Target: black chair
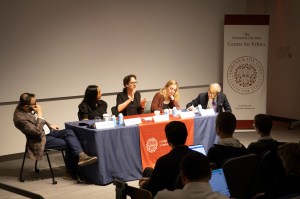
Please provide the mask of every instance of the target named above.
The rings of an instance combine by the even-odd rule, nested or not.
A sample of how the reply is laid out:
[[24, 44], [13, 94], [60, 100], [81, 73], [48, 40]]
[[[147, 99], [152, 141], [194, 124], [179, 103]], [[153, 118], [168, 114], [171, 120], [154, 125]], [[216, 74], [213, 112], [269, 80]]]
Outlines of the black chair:
[[118, 113], [117, 106], [113, 106], [112, 108], [111, 106], [111, 113], [117, 117], [118, 117], [119, 111]]
[[252, 180], [257, 164], [258, 158], [256, 154], [249, 154], [247, 155], [231, 158], [225, 161], [222, 167], [224, 171], [225, 176], [231, 196], [231, 197], [241, 199], [247, 199], [251, 197], [251, 190], [250, 185], [252, 184]]
[[[57, 181], [55, 180], [54, 173], [52, 168], [51, 163], [49, 156], [49, 152], [56, 151], [60, 151], [62, 154], [62, 156], [65, 164], [65, 157], [64, 152], [68, 149], [65, 147], [61, 148], [49, 148], [44, 150], [45, 155], [46, 154], [52, 178], [52, 182], [53, 184], [57, 184]], [[28, 149], [27, 144], [26, 144], [21, 167], [19, 176], [19, 180], [20, 182], [24, 182], [25, 180], [23, 177], [23, 172], [25, 161], [26, 158], [28, 153]], [[39, 173], [39, 169], [37, 168], [37, 164], [38, 160], [36, 160], [35, 163], [35, 173]]]
[[126, 199], [126, 196], [130, 196], [131, 199], [152, 199], [152, 194], [151, 192], [147, 190], [134, 187], [130, 186], [125, 182], [116, 179], [112, 181], [114, 182], [113, 183], [116, 187], [115, 192], [116, 190], [116, 199]]
[[255, 171], [252, 188], [253, 190], [253, 195], [263, 192], [272, 184], [280, 181], [280, 179], [284, 176], [285, 170], [283, 164], [281, 160], [277, 154], [276, 151], [266, 151], [260, 156], [257, 167]]

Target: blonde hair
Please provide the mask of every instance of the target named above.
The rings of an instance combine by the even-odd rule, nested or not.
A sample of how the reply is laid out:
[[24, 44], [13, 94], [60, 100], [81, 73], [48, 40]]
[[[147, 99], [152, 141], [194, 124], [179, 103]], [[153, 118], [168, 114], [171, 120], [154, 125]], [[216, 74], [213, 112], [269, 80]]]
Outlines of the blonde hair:
[[166, 99], [170, 96], [168, 96], [166, 91], [168, 87], [172, 85], [176, 85], [176, 87], [177, 87], [175, 92], [174, 95], [175, 100], [178, 101], [179, 99], [179, 89], [178, 84], [176, 80], [170, 80], [165, 84], [164, 88], [161, 88], [159, 92], [160, 94], [164, 96], [165, 100]]
[[291, 174], [295, 174], [299, 176], [300, 176], [300, 143], [284, 143], [286, 144], [282, 144], [278, 149], [278, 154], [280, 158], [283, 162], [286, 172]]

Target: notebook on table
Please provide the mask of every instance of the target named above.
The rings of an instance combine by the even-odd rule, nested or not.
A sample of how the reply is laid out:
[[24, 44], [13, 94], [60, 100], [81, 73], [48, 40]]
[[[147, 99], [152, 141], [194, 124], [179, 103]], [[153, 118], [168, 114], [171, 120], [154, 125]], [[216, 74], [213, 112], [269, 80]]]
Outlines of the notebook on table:
[[213, 191], [218, 192], [223, 195], [230, 197], [230, 193], [226, 179], [222, 168], [217, 169], [213, 170], [212, 171], [212, 176], [209, 182], [210, 185]]
[[198, 145], [192, 145], [188, 146], [189, 148], [193, 150], [201, 153], [206, 156], [206, 152], [204, 146], [205, 145], [200, 144]]

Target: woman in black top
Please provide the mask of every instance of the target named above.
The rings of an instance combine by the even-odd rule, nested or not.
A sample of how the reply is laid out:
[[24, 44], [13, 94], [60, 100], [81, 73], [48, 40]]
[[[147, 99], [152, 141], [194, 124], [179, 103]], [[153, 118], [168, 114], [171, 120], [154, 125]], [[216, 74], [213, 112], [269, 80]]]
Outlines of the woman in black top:
[[105, 101], [101, 100], [101, 95], [102, 95], [100, 87], [96, 85], [90, 85], [86, 88], [85, 95], [83, 101], [79, 104], [78, 109], [79, 107], [78, 116], [79, 120], [90, 120], [92, 119], [99, 118], [103, 119], [103, 114], [107, 113], [107, 104]]
[[140, 114], [144, 112], [144, 110], [146, 103], [146, 99], [145, 97], [142, 101], [140, 92], [136, 91], [136, 87], [137, 83], [136, 76], [132, 74], [126, 76], [123, 80], [123, 86], [124, 84], [123, 92], [118, 93], [117, 96], [117, 104], [116, 104], [118, 112], [121, 112], [124, 116], [131, 115]]

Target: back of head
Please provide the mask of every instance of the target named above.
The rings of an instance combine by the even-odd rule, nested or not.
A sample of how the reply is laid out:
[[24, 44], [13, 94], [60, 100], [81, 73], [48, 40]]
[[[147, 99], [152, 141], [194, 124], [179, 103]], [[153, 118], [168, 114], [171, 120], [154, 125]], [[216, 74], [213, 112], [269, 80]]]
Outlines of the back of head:
[[260, 131], [262, 135], [270, 135], [270, 132], [272, 128], [272, 121], [271, 117], [265, 114], [257, 114], [254, 119], [255, 128], [256, 128]]
[[191, 152], [189, 153], [183, 157], [181, 164], [181, 169], [182, 175], [183, 175], [190, 181], [198, 181], [201, 179], [209, 179], [211, 175], [211, 172], [208, 158], [204, 155], [198, 152]]
[[179, 121], [172, 121], [166, 125], [165, 130], [166, 137], [169, 143], [173, 144], [175, 146], [184, 145], [186, 141], [188, 133], [187, 134], [187, 129], [184, 123]]
[[234, 133], [236, 126], [236, 119], [235, 115], [230, 112], [222, 112], [218, 114], [216, 121], [216, 126], [219, 130], [220, 131], [227, 135], [232, 135]]
[[299, 176], [300, 176], [300, 143], [286, 143], [279, 146], [278, 150], [278, 154], [280, 158], [283, 162], [283, 164], [287, 173], [292, 174]]

